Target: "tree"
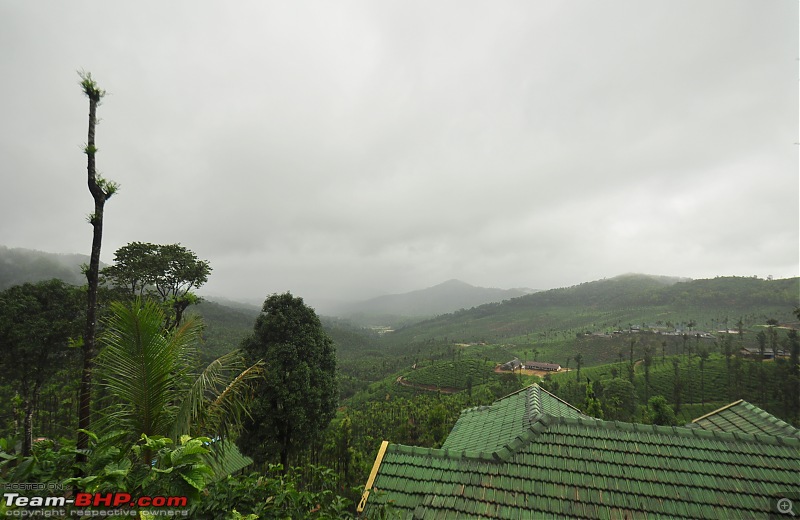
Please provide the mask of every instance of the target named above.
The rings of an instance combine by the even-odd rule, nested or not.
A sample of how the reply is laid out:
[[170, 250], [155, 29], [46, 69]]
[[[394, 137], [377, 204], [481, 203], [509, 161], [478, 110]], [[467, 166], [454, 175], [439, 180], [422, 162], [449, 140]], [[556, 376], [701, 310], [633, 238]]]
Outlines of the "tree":
[[676, 413], [680, 411], [682, 399], [682, 394], [683, 384], [680, 373], [680, 361], [678, 357], [673, 357], [672, 362], [674, 370], [673, 387], [673, 400], [675, 404], [675, 411]]
[[777, 332], [776, 327], [779, 323], [775, 318], [771, 318], [766, 321], [768, 328], [768, 333], [770, 344], [773, 354], [773, 361], [778, 359], [777, 351], [778, 341], [778, 336]]
[[708, 350], [704, 348], [699, 348], [698, 355], [700, 359], [701, 383], [701, 409], [704, 409], [704, 372], [705, 364], [709, 356]]
[[744, 326], [743, 318], [741, 317], [740, 317], [736, 324], [739, 341], [740, 345], [742, 345], [743, 344]]
[[652, 364], [653, 356], [653, 347], [646, 345], [643, 350], [644, 356], [644, 360], [643, 362], [645, 371], [644, 375], [645, 383], [645, 401], [649, 400], [650, 380], [650, 369]]
[[169, 330], [164, 326], [164, 312], [156, 302], [137, 300], [130, 302], [114, 302], [100, 339], [105, 348], [97, 358], [98, 384], [105, 388], [111, 400], [104, 406], [102, 432], [125, 430], [129, 442], [136, 442], [143, 435], [168, 437], [177, 443], [183, 435], [227, 438], [241, 425], [252, 391], [251, 384], [260, 373], [258, 365], [245, 366], [241, 354], [235, 351], [214, 361], [198, 374], [192, 373], [197, 354], [196, 347], [203, 327], [199, 319], [193, 317], [177, 328]]
[[3, 355], [0, 359], [0, 379], [11, 386], [21, 400], [24, 413], [22, 455], [30, 456], [33, 436], [33, 414], [37, 408], [39, 395], [43, 386], [76, 352], [68, 347], [71, 340], [80, 334], [80, 319], [82, 315], [81, 290], [54, 279], [34, 284], [28, 283], [12, 287], [0, 293], [0, 343], [3, 347]]
[[731, 358], [733, 354], [732, 339], [730, 334], [726, 333], [723, 337], [722, 342], [722, 349], [726, 362], [726, 371], [727, 379], [726, 386], [729, 399], [731, 396]]
[[631, 339], [630, 344], [630, 353], [628, 369], [629, 379], [632, 384], [634, 383], [635, 372], [634, 357], [634, 347], [636, 343], [636, 339]]
[[785, 392], [789, 400], [790, 416], [795, 425], [800, 425], [800, 337], [798, 337], [798, 332], [794, 329], [790, 329], [787, 335], [787, 341], [790, 352], [789, 365], [788, 369], [789, 375], [786, 379], [785, 384], [786, 389]]
[[597, 398], [593, 389], [593, 385], [591, 381], [587, 379], [586, 394], [586, 399], [584, 407], [584, 414], [601, 419], [603, 418], [603, 410], [600, 402]]
[[648, 400], [646, 415], [646, 422], [650, 424], [659, 425], [672, 426], [677, 425], [677, 419], [674, 411], [663, 396], [658, 395], [653, 397]]
[[83, 362], [79, 402], [79, 430], [77, 442], [77, 461], [84, 462], [86, 457], [81, 453], [88, 448], [89, 437], [86, 433], [91, 425], [91, 385], [96, 347], [97, 296], [99, 281], [99, 267], [102, 239], [104, 207], [106, 202], [118, 189], [118, 185], [103, 178], [96, 172], [96, 158], [97, 148], [95, 142], [96, 110], [106, 92], [99, 88], [89, 73], [80, 73], [82, 90], [89, 100], [89, 118], [87, 143], [84, 151], [87, 156], [87, 169], [88, 187], [94, 201], [94, 212], [89, 215], [88, 220], [93, 228], [93, 238], [89, 265], [86, 272], [88, 286], [86, 322], [83, 337]]
[[603, 381], [603, 396], [602, 400], [604, 411], [604, 416], [609, 420], [614, 420], [627, 421], [631, 419], [634, 413], [636, 396], [633, 384], [628, 380], [620, 378], [611, 379]]
[[289, 458], [301, 450], [321, 433], [335, 415], [338, 399], [335, 348], [332, 341], [323, 330], [318, 316], [302, 299], [287, 292], [279, 295], [275, 294], [267, 298], [255, 323], [253, 334], [243, 340], [242, 348], [249, 363], [264, 359], [264, 375], [258, 385], [250, 417], [245, 424], [245, 434], [240, 440], [240, 446], [258, 462], [278, 459], [285, 471], [289, 470]]
[[759, 399], [762, 405], [763, 405], [765, 398], [764, 398], [766, 379], [763, 366], [763, 362], [766, 351], [767, 340], [767, 336], [763, 331], [759, 331], [756, 336], [759, 350], [759, 380], [758, 384], [759, 392]]
[[152, 297], [159, 301], [169, 310], [166, 314], [166, 326], [173, 329], [181, 323], [184, 310], [191, 304], [197, 303], [200, 299], [191, 291], [205, 284], [212, 269], [207, 261], [199, 260], [195, 253], [179, 244], [162, 245], [137, 242], [132, 242], [115, 251], [115, 264], [102, 270], [103, 279], [122, 291], [128, 298], [143, 297]]
[[577, 370], [576, 375], [576, 380], [580, 381], [580, 372], [583, 362], [583, 357], [582, 355], [579, 351], [574, 357], [576, 365]]

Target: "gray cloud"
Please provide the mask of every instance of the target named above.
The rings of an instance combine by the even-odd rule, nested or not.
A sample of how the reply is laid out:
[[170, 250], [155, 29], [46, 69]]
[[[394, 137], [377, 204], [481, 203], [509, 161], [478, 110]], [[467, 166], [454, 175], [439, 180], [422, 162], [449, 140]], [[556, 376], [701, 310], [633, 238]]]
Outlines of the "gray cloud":
[[241, 2], [235, 8], [212, 2], [109, 4], [74, 2], [0, 3], [0, 66], [8, 79], [0, 84], [4, 116], [0, 125], [0, 157], [4, 188], [0, 194], [3, 244], [60, 252], [88, 252], [91, 238], [84, 217], [92, 208], [83, 177], [86, 106], [77, 86], [76, 69], [90, 70], [109, 94], [100, 109], [98, 164], [104, 174], [122, 184], [122, 191], [107, 204], [104, 259], [109, 262], [114, 250], [130, 241], [181, 242], [215, 267], [206, 293], [254, 299], [285, 289], [307, 297], [359, 297], [416, 289], [454, 277], [485, 286], [561, 286], [632, 271], [695, 277], [722, 275], [798, 276], [798, 187], [797, 4], [793, 2], [714, 1], [612, 2]]

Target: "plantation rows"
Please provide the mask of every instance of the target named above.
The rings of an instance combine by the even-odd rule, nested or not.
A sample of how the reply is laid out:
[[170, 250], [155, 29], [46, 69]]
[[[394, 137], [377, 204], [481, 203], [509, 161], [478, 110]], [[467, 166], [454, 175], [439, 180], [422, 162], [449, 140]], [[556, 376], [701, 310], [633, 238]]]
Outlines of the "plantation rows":
[[493, 374], [493, 365], [488, 364], [481, 359], [472, 358], [450, 362], [445, 361], [409, 372], [405, 378], [409, 382], [420, 385], [432, 385], [438, 387], [444, 387], [460, 389], [464, 389], [471, 385], [476, 385], [486, 382]]
[[464, 348], [463, 353], [465, 357], [480, 359], [485, 359], [491, 362], [498, 363], [503, 363], [514, 358], [516, 356], [503, 345], [472, 345]]
[[[678, 360], [678, 375], [680, 382], [680, 409], [676, 411], [679, 418], [688, 421], [739, 399], [743, 399], [779, 416], [784, 414], [783, 383], [785, 378], [781, 371], [786, 370], [785, 363], [769, 361], [760, 362], [731, 356], [729, 369], [725, 357], [720, 354], [712, 354], [705, 362], [701, 372], [699, 358], [695, 356], [690, 359], [686, 356], [669, 356], [664, 360], [659, 356], [654, 357], [650, 370], [650, 388], [645, 387], [645, 366], [639, 362], [635, 367], [634, 385], [638, 404], [644, 405], [649, 397], [663, 395], [674, 407], [676, 399], [674, 359]], [[581, 369], [580, 380], [584, 384], [587, 380], [602, 381], [617, 377], [628, 379], [628, 360], [621, 363], [614, 363]], [[570, 372], [554, 374], [549, 377], [562, 385], [577, 378], [577, 373], [574, 369]]]

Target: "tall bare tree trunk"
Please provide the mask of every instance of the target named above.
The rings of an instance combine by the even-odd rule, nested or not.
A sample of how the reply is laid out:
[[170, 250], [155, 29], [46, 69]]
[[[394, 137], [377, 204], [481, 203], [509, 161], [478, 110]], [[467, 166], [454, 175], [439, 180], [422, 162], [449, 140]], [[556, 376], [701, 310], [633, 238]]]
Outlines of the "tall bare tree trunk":
[[[87, 431], [91, 425], [91, 385], [92, 371], [96, 354], [96, 323], [99, 270], [103, 223], [103, 213], [106, 200], [111, 197], [117, 188], [116, 184], [107, 181], [97, 175], [95, 161], [96, 149], [95, 142], [96, 110], [105, 92], [99, 89], [89, 73], [81, 74], [81, 85], [85, 94], [89, 99], [89, 119], [87, 144], [84, 150], [87, 156], [87, 177], [89, 190], [94, 200], [94, 211], [88, 219], [93, 228], [93, 239], [89, 266], [86, 273], [88, 286], [87, 307], [87, 316], [83, 340], [83, 366], [80, 387], [78, 428]], [[77, 441], [78, 454], [75, 459], [80, 462], [86, 461], [86, 456], [80, 451], [88, 448], [88, 435], [79, 431]]]

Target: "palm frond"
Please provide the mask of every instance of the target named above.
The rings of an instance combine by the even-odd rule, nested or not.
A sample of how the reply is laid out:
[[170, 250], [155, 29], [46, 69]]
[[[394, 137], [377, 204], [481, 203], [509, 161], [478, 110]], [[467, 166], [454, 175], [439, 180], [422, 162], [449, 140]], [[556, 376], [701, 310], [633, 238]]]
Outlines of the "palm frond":
[[202, 330], [202, 322], [192, 317], [174, 330], [166, 330], [164, 310], [156, 302], [136, 300], [132, 304], [114, 303], [101, 340], [104, 347], [97, 359], [98, 380], [110, 396], [111, 405], [102, 411], [101, 430], [124, 429], [136, 440], [142, 435], [169, 437], [176, 441], [184, 435], [206, 435], [217, 439], [230, 438], [230, 434], [239, 428], [252, 398], [251, 382], [262, 375], [262, 363], [247, 367], [240, 352], [231, 352], [212, 362], [199, 375], [193, 376], [189, 371], [194, 360], [195, 348]]
[[234, 351], [218, 358], [211, 363], [197, 376], [178, 410], [172, 435], [177, 436], [188, 433], [195, 435], [204, 435], [222, 437], [227, 436], [230, 430], [238, 427], [250, 400], [250, 381], [262, 375], [260, 362], [250, 367], [246, 367], [240, 352]]
[[163, 435], [168, 433], [174, 420], [176, 395], [187, 375], [186, 354], [198, 337], [199, 327], [190, 320], [172, 334], [164, 330], [164, 314], [158, 305], [152, 302], [136, 301], [132, 304], [114, 303], [101, 340], [104, 348], [96, 361], [101, 383], [114, 398], [115, 404], [106, 414], [120, 426], [124, 426], [136, 434]]
[[227, 433], [228, 427], [238, 428], [242, 423], [248, 407], [252, 399], [252, 382], [263, 375], [263, 365], [259, 362], [245, 369], [235, 376], [223, 391], [209, 404], [203, 426], [211, 431]]

